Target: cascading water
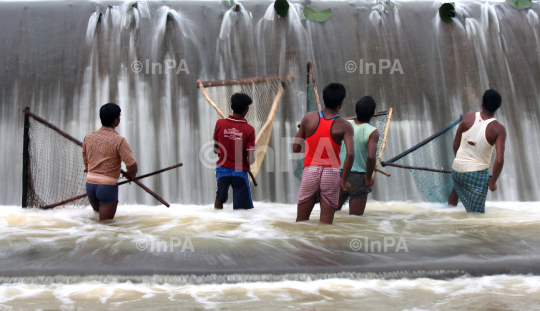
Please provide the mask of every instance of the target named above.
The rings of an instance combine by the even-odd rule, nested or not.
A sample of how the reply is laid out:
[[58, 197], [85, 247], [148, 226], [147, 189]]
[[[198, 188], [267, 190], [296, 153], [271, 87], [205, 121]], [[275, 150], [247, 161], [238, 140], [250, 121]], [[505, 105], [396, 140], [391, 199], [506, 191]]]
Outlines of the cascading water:
[[[20, 202], [22, 107], [26, 106], [78, 138], [99, 127], [98, 108], [105, 102], [118, 102], [124, 111], [119, 133], [127, 137], [144, 173], [182, 161], [186, 166], [146, 182], [170, 201], [187, 204], [211, 203], [214, 185], [213, 170], [199, 160], [199, 150], [211, 137], [216, 116], [197, 90], [195, 81], [283, 73], [292, 70], [297, 77], [286, 94], [278, 112], [270, 145], [274, 152], [267, 159], [259, 176], [260, 184], [254, 191], [255, 199], [294, 203], [299, 183], [292, 174], [296, 158], [290, 152], [290, 141], [305, 110], [304, 68], [308, 59], [313, 61], [320, 91], [329, 82], [337, 81], [346, 84], [348, 92], [342, 115], [352, 115], [355, 101], [366, 93], [375, 97], [379, 110], [395, 107], [384, 159], [397, 154], [456, 119], [463, 112], [478, 109], [482, 92], [489, 87], [497, 89], [503, 96], [503, 107], [496, 116], [509, 129], [506, 160], [498, 191], [489, 195], [489, 200], [522, 201], [539, 200], [537, 176], [540, 172], [535, 156], [540, 150], [534, 142], [538, 138], [538, 84], [539, 56], [528, 52], [540, 46], [537, 4], [522, 12], [500, 3], [461, 2], [457, 4], [458, 17], [449, 25], [441, 22], [437, 12], [440, 2], [396, 2], [392, 8], [360, 2], [315, 2], [314, 8], [332, 7], [333, 17], [325, 23], [314, 23], [303, 18], [302, 5], [292, 3], [286, 19], [274, 12], [272, 3], [232, 3], [232, 7], [215, 2], [182, 1], [162, 6], [131, 1], [114, 5], [82, 3], [32, 2], [2, 4], [2, 32], [5, 43], [1, 48], [1, 140], [13, 148], [2, 148], [0, 200], [4, 205]], [[372, 198], [379, 200], [423, 200], [406, 171], [388, 168], [393, 177], [378, 176]], [[122, 202], [156, 203], [135, 187], [124, 187], [121, 194]], [[403, 74], [380, 68], [378, 59], [399, 60]], [[351, 73], [344, 69], [348, 60], [364, 66]], [[55, 22], [39, 19], [44, 13], [58, 17]], [[375, 73], [366, 73], [366, 63], [376, 63]], [[134, 72], [132, 66], [137, 60], [142, 66], [141, 73]], [[173, 72], [166, 73], [166, 67], [175, 64]], [[40, 49], [32, 48], [39, 41]]]

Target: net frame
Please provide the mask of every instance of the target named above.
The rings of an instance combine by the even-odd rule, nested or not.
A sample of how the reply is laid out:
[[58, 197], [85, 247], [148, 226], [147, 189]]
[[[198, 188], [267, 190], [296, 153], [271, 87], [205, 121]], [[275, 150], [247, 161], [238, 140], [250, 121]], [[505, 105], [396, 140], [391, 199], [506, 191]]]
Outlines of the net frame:
[[[410, 170], [414, 181], [417, 188], [428, 201], [433, 202], [442, 203], [446, 202], [451, 191], [452, 186], [451, 175], [452, 171], [448, 169], [444, 169], [444, 166], [451, 168], [450, 157], [454, 155], [451, 151], [451, 147], [444, 147], [454, 140], [453, 130], [457, 128], [462, 119], [462, 115], [460, 118], [424, 140], [396, 156], [387, 161], [382, 162], [383, 167], [389, 166], [406, 169]], [[425, 154], [433, 153], [433, 150], [437, 151], [437, 159], [432, 160], [432, 165], [436, 165], [440, 168], [418, 166], [403, 164], [395, 164], [400, 160], [405, 160], [405, 163], [413, 162], [414, 158], [405, 158], [416, 151], [420, 152], [419, 157], [425, 157]], [[423, 146], [428, 149], [422, 149]]]
[[322, 108], [320, 102], [320, 98], [318, 93], [316, 81], [312, 61], [308, 61], [307, 68], [307, 104], [308, 102], [307, 108], [307, 112], [313, 111], [314, 110], [310, 110], [309, 104], [310, 100], [310, 98], [313, 98], [317, 105], [317, 110], [322, 110]]
[[[22, 111], [25, 113], [23, 151], [23, 181], [22, 208], [35, 208], [48, 209], [67, 204], [77, 207], [87, 207], [89, 203], [86, 193], [86, 183], [85, 168], [82, 158], [82, 142], [65, 132], [46, 120], [34, 114], [27, 107]], [[38, 178], [43, 182], [48, 182], [51, 176], [44, 173], [42, 167], [33, 160], [33, 148], [38, 149], [39, 140], [43, 141], [42, 135], [48, 135], [48, 143], [66, 143], [67, 148], [71, 149], [63, 157], [70, 158], [71, 167], [79, 165], [79, 169], [69, 171], [69, 166], [63, 166], [68, 170], [66, 174], [62, 174], [62, 168], [52, 171], [57, 180], [53, 187], [56, 191], [47, 198], [43, 198], [48, 194], [39, 194], [42, 190], [35, 186]], [[157, 174], [184, 165], [180, 164], [116, 184], [120, 185], [132, 181], [164, 205], [170, 208], [170, 205], [158, 195], [139, 181], [139, 179]], [[45, 150], [46, 155], [42, 154], [35, 158], [45, 162], [51, 167], [59, 167], [46, 156], [61, 156], [64, 150], [60, 150], [58, 146], [54, 149]], [[32, 124], [38, 125], [35, 132]], [[125, 171], [121, 169], [121, 173], [125, 175]]]
[[[28, 107], [23, 110], [25, 114], [25, 122], [23, 152], [23, 185], [22, 208], [46, 208], [68, 200], [71, 206], [84, 207], [90, 205], [85, 193], [84, 164], [82, 160], [82, 143], [70, 135], [62, 131], [52, 124], [40, 117], [30, 112]], [[42, 149], [39, 144], [46, 140], [49, 146], [53, 143], [53, 147]], [[68, 159], [68, 165], [59, 166], [58, 159]], [[47, 193], [40, 187], [39, 183], [50, 184]], [[50, 174], [46, 174], [53, 167], [57, 168]]]
[[[254, 125], [255, 129], [259, 128], [256, 134], [256, 154], [255, 152], [256, 160], [251, 166], [250, 174], [255, 185], [256, 185], [255, 177], [258, 173], [264, 159], [271, 136], [273, 122], [280, 102], [284, 94], [287, 87], [294, 78], [294, 76], [291, 71], [287, 75], [283, 76], [274, 75], [236, 79], [230, 79], [210, 81], [205, 81], [197, 80], [197, 85], [200, 90], [207, 101], [216, 111], [219, 119], [223, 119], [227, 117], [222, 108], [227, 110], [227, 112], [231, 112], [230, 107], [230, 95], [234, 94], [233, 87], [240, 88], [240, 91], [244, 91], [251, 94], [255, 93], [258, 85], [269, 88], [268, 95], [273, 94], [272, 103], [265, 121], [259, 126], [250, 122], [252, 126]], [[219, 100], [216, 93], [213, 100], [206, 88], [210, 88], [211, 93], [213, 89], [218, 93], [220, 92], [228, 95], [217, 104], [214, 99]], [[246, 118], [253, 119], [253, 114], [257, 114], [256, 109], [250, 109]], [[257, 99], [251, 97], [254, 101]], [[227, 100], [227, 104], [223, 103]]]
[[389, 166], [414, 170], [422, 170], [434, 172], [445, 173], [451, 174], [452, 172], [450, 170], [427, 168], [429, 167], [420, 167], [405, 165], [401, 165], [393, 163], [399, 160], [429, 143], [447, 132], [452, 129], [460, 123], [462, 119], [461, 115], [460, 118], [447, 126], [438, 132], [430, 136], [424, 140], [391, 159], [390, 160], [381, 162], [382, 167]]

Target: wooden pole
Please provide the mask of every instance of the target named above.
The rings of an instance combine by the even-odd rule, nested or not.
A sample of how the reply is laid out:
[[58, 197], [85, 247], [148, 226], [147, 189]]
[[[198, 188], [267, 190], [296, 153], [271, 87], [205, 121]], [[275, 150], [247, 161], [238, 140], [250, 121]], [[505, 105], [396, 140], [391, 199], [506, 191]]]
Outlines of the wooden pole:
[[[316, 83], [313, 66], [311, 61], [308, 61], [308, 75], [311, 75], [311, 78], [313, 83], [313, 87], [317, 104], [319, 110], [322, 110], [318, 93]], [[308, 82], [309, 84], [309, 81]]]
[[183, 163], [179, 163], [179, 164], [174, 165], [166, 168], [143, 175], [140, 175], [136, 177], [132, 180], [126, 180], [118, 183], [117, 185], [122, 185], [130, 182], [136, 180], [144, 179], [144, 178], [156, 175], [166, 171], [170, 170], [183, 166]]
[[[160, 202], [167, 207], [171, 207], [169, 206], [171, 205], [164, 200], [158, 195], [146, 186], [141, 183], [140, 181], [132, 179], [131, 181], [132, 181], [144, 190], [155, 198]], [[126, 172], [123, 170], [121, 170], [122, 174], [125, 176], [126, 176]]]
[[294, 77], [294, 76], [291, 71], [283, 80], [287, 83], [281, 85], [280, 89], [275, 97], [273, 102], [272, 107], [267, 118], [267, 120], [259, 132], [256, 139], [256, 144], [257, 146], [259, 142], [262, 137], [263, 134], [268, 127], [272, 125], [274, 117], [277, 111], [278, 106], [281, 99], [285, 92], [285, 87], [287, 87], [290, 82]]
[[238, 79], [228, 79], [222, 80], [206, 81], [202, 81], [198, 86], [200, 89], [200, 86], [207, 87], [225, 86], [236, 85], [256, 83], [271, 81], [282, 80], [286, 79], [286, 76], [271, 75], [269, 76], [265, 76], [253, 77]]
[[[382, 159], [382, 157], [386, 144], [387, 136], [391, 119], [393, 111], [393, 108], [390, 108], [388, 112], [388, 116], [387, 125], [383, 136], [383, 140], [381, 146], [380, 155], [378, 159], [377, 160], [375, 167], [376, 168], [378, 167]], [[374, 170], [372, 178], [376, 175], [374, 174], [378, 171]]]
[[418, 167], [412, 166], [402, 165], [386, 162], [382, 162], [383, 166], [389, 166], [407, 169], [416, 170], [421, 170], [435, 172], [443, 173], [447, 173], [451, 174], [452, 172], [447, 170], [439, 169], [435, 169], [423, 167]]
[[217, 112], [220, 119], [222, 119], [226, 118], [219, 108], [212, 100], [207, 93], [202, 82], [199, 80], [197, 80], [197, 84], [206, 99]]
[[[49, 127], [57, 132], [61, 135], [79, 145], [81, 147], [83, 143], [72, 136], [61, 130], [60, 129], [44, 119], [32, 113], [27, 109], [26, 108], [22, 111], [24, 112], [28, 115], [32, 117], [36, 120]], [[138, 181], [134, 180], [135, 183], [140, 187], [159, 201], [166, 206], [168, 207], [171, 206], [158, 195], [150, 189]], [[126, 172], [122, 170], [121, 171], [123, 175]]]
[[[168, 167], [160, 170], [143, 175], [138, 176], [133, 180], [138, 180], [143, 179], [147, 177], [153, 176], [166, 171], [179, 167], [184, 166], [182, 165], [184, 164], [180, 163], [173, 166]], [[82, 198], [86, 196], [86, 194], [82, 194], [77, 196], [60, 202], [42, 207], [40, 208], [43, 209], [47, 209], [54, 208], [58, 206], [63, 205], [68, 203]], [[119, 183], [116, 185], [123, 185], [130, 182], [130, 180], [126, 180]]]
[[[29, 168], [30, 163], [29, 154], [29, 125], [30, 127], [29, 120], [29, 115], [25, 113], [24, 123], [23, 146], [23, 161], [22, 184], [22, 207], [25, 208], [27, 207], [28, 186]], [[29, 111], [29, 107], [26, 107], [25, 110]]]

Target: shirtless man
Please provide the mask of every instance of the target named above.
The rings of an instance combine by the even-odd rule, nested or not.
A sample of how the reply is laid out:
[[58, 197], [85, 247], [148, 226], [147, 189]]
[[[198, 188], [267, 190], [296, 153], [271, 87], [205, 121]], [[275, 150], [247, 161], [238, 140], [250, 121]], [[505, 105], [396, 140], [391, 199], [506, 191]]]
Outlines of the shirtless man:
[[[315, 204], [320, 201], [321, 208], [320, 223], [332, 224], [335, 212], [339, 206], [340, 185], [345, 191], [349, 189], [350, 185], [347, 181], [354, 159], [354, 145], [353, 138], [354, 132], [351, 124], [338, 115], [347, 91], [342, 84], [332, 83], [323, 89], [324, 110], [307, 113], [302, 121], [293, 146], [293, 152], [300, 153], [303, 149], [305, 154], [303, 176], [297, 200], [297, 222], [309, 220], [310, 215]], [[347, 148], [342, 175], [340, 179], [340, 157], [341, 147], [343, 140]], [[305, 143], [305, 148], [301, 145]]]
[[[503, 168], [506, 134], [505, 127], [494, 118], [494, 114], [501, 104], [501, 95], [496, 91], [491, 89], [484, 92], [481, 112], [470, 112], [466, 114], [458, 127], [453, 146], [456, 156], [452, 169], [452, 176], [454, 188], [449, 198], [449, 206], [456, 206], [459, 198], [468, 212], [484, 213], [486, 197], [489, 190], [496, 191], [497, 187], [496, 183]], [[494, 147], [497, 152], [491, 179], [489, 175], [489, 167]]]

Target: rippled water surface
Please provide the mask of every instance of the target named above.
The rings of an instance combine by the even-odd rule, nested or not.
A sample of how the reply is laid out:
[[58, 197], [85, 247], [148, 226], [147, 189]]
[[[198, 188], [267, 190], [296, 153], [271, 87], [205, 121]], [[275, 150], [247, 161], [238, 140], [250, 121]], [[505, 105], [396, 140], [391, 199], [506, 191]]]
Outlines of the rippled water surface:
[[463, 309], [473, 305], [481, 305], [486, 309], [500, 310], [540, 308], [539, 280], [540, 244], [538, 229], [540, 214], [537, 203], [488, 202], [485, 215], [467, 214], [463, 207], [451, 208], [438, 205], [401, 202], [385, 203], [370, 201], [363, 217], [349, 216], [347, 206], [337, 214], [333, 226], [318, 223], [319, 208], [315, 207], [311, 221], [295, 224], [296, 206], [288, 204], [257, 203], [252, 211], [233, 211], [229, 204], [220, 212], [209, 206], [174, 205], [170, 207], [121, 205], [113, 222], [99, 222], [91, 209], [26, 210], [13, 206], [0, 207], [0, 276], [0, 301], [2, 307], [110, 309], [129, 309], [136, 306], [179, 308], [268, 309], [289, 307], [302, 310], [346, 309], [367, 307], [412, 310], [440, 310]]

